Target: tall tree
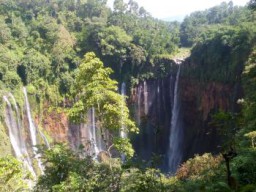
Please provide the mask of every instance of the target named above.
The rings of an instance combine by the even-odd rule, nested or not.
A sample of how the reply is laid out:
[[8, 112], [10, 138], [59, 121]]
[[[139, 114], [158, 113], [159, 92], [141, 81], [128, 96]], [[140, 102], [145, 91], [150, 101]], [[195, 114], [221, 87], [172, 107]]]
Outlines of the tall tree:
[[[79, 99], [74, 106], [70, 111], [70, 118], [75, 121], [79, 122], [85, 119], [81, 119], [81, 115], [86, 114], [89, 109], [94, 107], [98, 121], [99, 121], [98, 126], [102, 133], [104, 129], [108, 129], [112, 132], [116, 132], [122, 127], [126, 127], [124, 131], [129, 132], [129, 131], [136, 132], [137, 130], [135, 124], [129, 117], [129, 111], [122, 96], [117, 93], [117, 82], [111, 79], [109, 76], [113, 71], [109, 68], [104, 68], [103, 63], [93, 52], [88, 52], [85, 56], [80, 66], [76, 79], [76, 86], [75, 90], [78, 95]], [[126, 154], [128, 157], [133, 155], [134, 152], [130, 143], [128, 139], [121, 139], [113, 135], [113, 140], [105, 147], [108, 147], [112, 144], [121, 152]]]
[[123, 13], [127, 10], [127, 4], [122, 0], [115, 0], [113, 5], [114, 7], [114, 12], [118, 12]]

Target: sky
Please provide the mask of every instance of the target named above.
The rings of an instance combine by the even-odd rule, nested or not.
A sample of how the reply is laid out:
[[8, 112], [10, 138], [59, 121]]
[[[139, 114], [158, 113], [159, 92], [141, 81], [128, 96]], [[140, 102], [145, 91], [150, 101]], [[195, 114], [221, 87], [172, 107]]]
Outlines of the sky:
[[[142, 6], [154, 17], [155, 17], [159, 19], [173, 19], [178, 18], [176, 19], [180, 20], [191, 13], [195, 11], [204, 10], [219, 4], [224, 1], [227, 2], [231, 1], [229, 0], [133, 0], [138, 3], [140, 7]], [[234, 5], [246, 5], [246, 3], [250, 0], [233, 0]], [[114, 0], [108, 0], [108, 5], [112, 5]], [[128, 2], [128, 0], [124, 0], [124, 2]]]

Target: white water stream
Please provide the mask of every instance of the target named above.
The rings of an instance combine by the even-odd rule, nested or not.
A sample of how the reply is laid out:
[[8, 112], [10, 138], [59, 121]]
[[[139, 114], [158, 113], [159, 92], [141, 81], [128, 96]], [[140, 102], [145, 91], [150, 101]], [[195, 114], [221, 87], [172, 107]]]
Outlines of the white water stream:
[[90, 138], [94, 148], [94, 154], [95, 152], [94, 156], [97, 157], [97, 156], [100, 151], [97, 145], [96, 129], [96, 125], [95, 114], [95, 110], [94, 106], [91, 110], [91, 138]]
[[25, 99], [25, 103], [27, 114], [29, 125], [30, 134], [32, 145], [33, 151], [36, 159], [38, 163], [38, 166], [41, 172], [43, 173], [44, 168], [41, 161], [41, 156], [38, 152], [38, 150], [36, 146], [38, 144], [37, 141], [37, 137], [36, 139], [37, 133], [37, 131], [32, 119], [30, 107], [27, 95], [27, 91], [25, 87], [23, 87], [23, 91]]
[[6, 103], [5, 118], [5, 122], [8, 128], [10, 141], [16, 157], [23, 162], [24, 166], [29, 170], [34, 178], [36, 177], [35, 171], [34, 171], [30, 157], [29, 157], [25, 143], [24, 137], [22, 135], [22, 128], [20, 124], [18, 109], [15, 98], [14, 98], [12, 94], [9, 94], [13, 101], [16, 113], [16, 119], [13, 112], [11, 104], [7, 96], [3, 96], [3, 99]]
[[169, 142], [168, 161], [168, 166], [171, 173], [175, 173], [179, 164], [181, 163], [182, 157], [182, 152], [181, 147], [182, 149], [181, 143], [183, 138], [183, 134], [182, 127], [179, 120], [180, 108], [180, 104], [178, 90], [179, 85], [180, 65], [179, 67], [176, 76], [174, 91], [174, 98], [172, 112], [171, 125], [171, 129], [169, 138]]

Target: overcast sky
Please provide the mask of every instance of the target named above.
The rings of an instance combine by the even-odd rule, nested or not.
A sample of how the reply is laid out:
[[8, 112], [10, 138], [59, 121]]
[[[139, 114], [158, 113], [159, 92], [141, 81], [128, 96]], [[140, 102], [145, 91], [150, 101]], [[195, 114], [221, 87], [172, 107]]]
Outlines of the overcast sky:
[[[138, 6], [143, 6], [147, 11], [151, 13], [152, 16], [160, 19], [171, 18], [179, 17], [187, 15], [194, 11], [200, 10], [204, 10], [211, 7], [219, 4], [225, 0], [134, 0], [140, 5]], [[234, 5], [244, 5], [250, 0], [233, 0]], [[114, 0], [108, 0], [108, 5], [112, 5]], [[125, 0], [123, 1], [127, 2], [130, 0]], [[229, 0], [224, 1], [229, 3]]]

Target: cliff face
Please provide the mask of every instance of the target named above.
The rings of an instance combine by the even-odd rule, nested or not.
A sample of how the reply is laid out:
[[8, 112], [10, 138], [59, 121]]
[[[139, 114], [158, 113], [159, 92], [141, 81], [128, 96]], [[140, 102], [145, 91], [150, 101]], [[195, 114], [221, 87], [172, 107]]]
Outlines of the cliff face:
[[[134, 118], [140, 128], [140, 135], [131, 135], [131, 137], [137, 156], [146, 160], [150, 160], [153, 154], [161, 155], [163, 160], [161, 165], [164, 170], [168, 169], [168, 164], [173, 143], [170, 141], [173, 127], [172, 122], [174, 113], [173, 109], [175, 100], [175, 85], [177, 88], [177, 93], [179, 104], [179, 108], [177, 117], [179, 122], [177, 126], [181, 131], [181, 135], [175, 137], [182, 161], [187, 159], [198, 153], [201, 154], [205, 152], [216, 152], [219, 150], [218, 146], [220, 143], [220, 136], [217, 130], [208, 123], [211, 121], [211, 116], [214, 112], [223, 111], [229, 111], [236, 110], [236, 101], [241, 95], [241, 88], [235, 84], [228, 84], [213, 82], [204, 82], [186, 77], [182, 74], [182, 70], [186, 65], [181, 65], [181, 74], [178, 78], [177, 73], [174, 69], [168, 77], [162, 79], [142, 81], [136, 87], [132, 89], [128, 102]], [[82, 144], [89, 152], [92, 140], [90, 130], [92, 126], [92, 120], [89, 113], [87, 124], [73, 125], [69, 122], [66, 114], [62, 112], [51, 111], [45, 110], [44, 117], [41, 124], [43, 128], [52, 138], [54, 142], [68, 142], [73, 149], [77, 149]], [[179, 83], [176, 85], [177, 78], [179, 79]]]
[[186, 78], [182, 78], [180, 82], [180, 95], [182, 102], [184, 129], [184, 136], [185, 134], [184, 143], [184, 160], [192, 156], [197, 153], [201, 154], [205, 152], [216, 152], [220, 150], [218, 146], [220, 143], [220, 135], [215, 127], [211, 126], [210, 122], [211, 120], [211, 115], [219, 111], [232, 111], [237, 110], [236, 100], [242, 95], [242, 90], [238, 88], [236, 84], [224, 84], [213, 82], [202, 83], [198, 81]]
[[[63, 142], [69, 144], [71, 148], [76, 149], [78, 149], [80, 145], [84, 145], [85, 147], [87, 146], [90, 139], [89, 126], [91, 125], [81, 124], [83, 123], [76, 125], [69, 122], [67, 114], [64, 112], [57, 112], [56, 110], [52, 110], [50, 113], [48, 110], [44, 110], [44, 117], [42, 120], [41, 125], [43, 128], [53, 140], [52, 142]], [[36, 118], [37, 120], [37, 125], [38, 123], [38, 118]]]
[[51, 111], [44, 114], [44, 117], [42, 121], [42, 126], [46, 132], [50, 135], [53, 140], [53, 142], [67, 142], [69, 137], [68, 138], [69, 132], [69, 125], [67, 115], [64, 113], [63, 112], [59, 113], [55, 111]]
[[[133, 88], [129, 97], [128, 102], [134, 118], [140, 128], [140, 135], [130, 135], [137, 155], [141, 158], [146, 160], [150, 160], [154, 154], [163, 156], [162, 167], [164, 170], [168, 169], [173, 162], [172, 155], [178, 149], [178, 153], [173, 156], [179, 156], [179, 163], [198, 153], [211, 152], [217, 152], [220, 141], [220, 136], [217, 130], [209, 124], [213, 113], [219, 111], [233, 111], [237, 110], [236, 101], [242, 96], [241, 88], [236, 83], [230, 84], [218, 83], [213, 81], [201, 82], [196, 79], [192, 79], [184, 75], [183, 71], [190, 66], [185, 63], [181, 65], [181, 74], [177, 75], [178, 67], [174, 67], [169, 76], [161, 79], [143, 81]], [[87, 113], [87, 124], [74, 125], [70, 123], [66, 113], [55, 110], [50, 111], [47, 104], [45, 104], [42, 116], [35, 117], [35, 123], [41, 127], [53, 140], [53, 142], [67, 142], [74, 149], [78, 149], [81, 144], [91, 153], [94, 151], [104, 150], [105, 146], [101, 134], [96, 128], [97, 120], [93, 114], [92, 110]], [[25, 127], [29, 127], [29, 123], [24, 120]], [[40, 138], [39, 131], [37, 137]], [[176, 149], [172, 148], [177, 145]]]
[[[198, 80], [189, 78], [184, 76], [181, 69], [180, 79], [178, 85], [179, 109], [177, 117], [179, 122], [178, 127], [181, 132], [180, 136], [175, 136], [177, 140], [181, 139], [183, 141], [178, 141], [178, 147], [181, 152], [182, 162], [198, 153], [201, 154], [205, 152], [216, 152], [219, 150], [218, 146], [220, 143], [220, 135], [216, 129], [209, 124], [211, 120], [211, 115], [219, 111], [232, 111], [237, 110], [236, 100], [242, 95], [241, 88], [236, 84], [228, 84], [213, 82], [201, 82]], [[174, 99], [175, 82], [177, 79], [176, 72], [172, 72], [169, 76], [163, 79], [153, 80], [149, 80], [140, 83], [133, 89], [131, 97], [134, 116], [140, 128], [140, 134], [133, 137], [133, 142], [137, 155], [143, 159], [148, 160], [155, 154], [163, 156], [163, 168], [168, 167], [168, 163], [173, 142], [170, 141], [173, 128], [172, 122]], [[184, 64], [182, 68], [188, 67]]]
[[134, 117], [140, 130], [140, 134], [132, 137], [133, 144], [137, 155], [142, 158], [148, 160], [152, 157], [152, 153], [164, 155], [168, 149], [168, 144], [170, 129], [171, 113], [173, 102], [174, 81], [173, 80], [174, 76], [170, 76], [166, 78], [158, 80], [150, 80], [142, 82], [135, 88], [133, 89], [131, 97], [131, 104]]
[[[63, 112], [58, 112], [58, 110], [54, 110], [50, 111], [48, 110], [46, 105], [43, 116], [44, 117], [41, 121], [41, 126], [48, 134], [52, 138], [53, 142], [63, 142], [68, 144], [71, 148], [75, 150], [79, 150], [83, 145], [83, 149], [86, 154], [94, 155], [101, 151], [105, 150], [107, 145], [109, 145], [108, 140], [109, 135], [108, 131], [101, 132], [98, 128], [98, 124], [97, 118], [94, 114], [93, 109], [89, 110], [87, 114], [84, 118], [86, 118], [84, 123], [74, 124], [70, 122], [68, 118], [67, 113]], [[37, 118], [37, 124], [39, 124], [38, 117]]]

